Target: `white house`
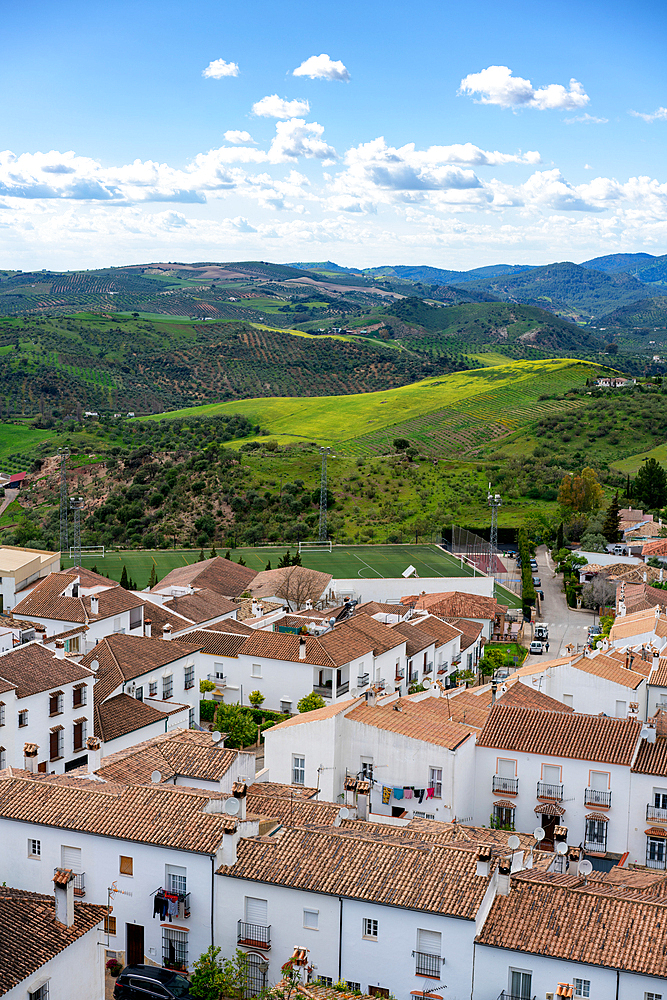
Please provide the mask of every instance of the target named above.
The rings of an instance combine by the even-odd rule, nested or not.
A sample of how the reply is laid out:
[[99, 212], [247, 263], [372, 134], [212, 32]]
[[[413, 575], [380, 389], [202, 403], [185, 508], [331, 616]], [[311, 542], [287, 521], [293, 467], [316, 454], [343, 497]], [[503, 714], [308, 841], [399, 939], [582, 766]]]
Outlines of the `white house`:
[[0, 611], [11, 611], [20, 599], [17, 595], [39, 579], [59, 570], [61, 553], [13, 546], [0, 546]]
[[36, 893], [3, 885], [0, 889], [0, 926], [2, 930], [2, 947], [0, 951], [0, 995], [6, 1000], [72, 1000], [72, 982], [76, 981], [76, 994], [89, 1000], [104, 1000], [104, 958], [102, 926], [107, 913], [106, 906], [84, 903], [74, 899], [74, 877], [69, 873], [51, 875], [51, 892]]
[[495, 824], [523, 830], [541, 826], [545, 832], [544, 845], [553, 847], [557, 839], [582, 846], [586, 853], [602, 860], [609, 851], [620, 855], [627, 850], [630, 801], [631, 768], [643, 725], [635, 719], [620, 719], [558, 711], [543, 711], [497, 703], [492, 709], [477, 742], [475, 757], [475, 823], [488, 823], [490, 817]]
[[83, 665], [66, 659], [62, 643], [53, 652], [35, 640], [0, 654], [0, 768], [9, 766], [23, 767], [25, 744], [34, 745], [39, 772], [61, 772], [77, 767], [86, 751], [86, 737], [92, 734], [93, 692], [94, 672]]

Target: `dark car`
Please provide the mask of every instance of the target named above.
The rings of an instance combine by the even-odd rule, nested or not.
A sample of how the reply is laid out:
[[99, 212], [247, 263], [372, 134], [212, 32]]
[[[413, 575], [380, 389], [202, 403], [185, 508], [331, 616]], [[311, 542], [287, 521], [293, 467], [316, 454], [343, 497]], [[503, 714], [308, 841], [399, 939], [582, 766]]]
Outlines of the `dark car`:
[[158, 967], [141, 964], [125, 967], [117, 977], [113, 995], [115, 1000], [170, 1000], [190, 997], [189, 982], [185, 977], [176, 972]]
[[535, 588], [539, 589], [541, 586], [541, 581], [539, 577], [534, 575], [532, 578], [532, 581]]

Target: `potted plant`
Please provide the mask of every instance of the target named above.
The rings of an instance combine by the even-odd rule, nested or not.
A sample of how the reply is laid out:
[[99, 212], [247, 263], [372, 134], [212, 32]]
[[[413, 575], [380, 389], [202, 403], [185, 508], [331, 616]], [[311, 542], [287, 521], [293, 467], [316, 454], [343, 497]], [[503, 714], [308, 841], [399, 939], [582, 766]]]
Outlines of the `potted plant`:
[[112, 977], [115, 978], [120, 974], [122, 967], [121, 963], [119, 962], [117, 958], [111, 958], [106, 962], [106, 967]]

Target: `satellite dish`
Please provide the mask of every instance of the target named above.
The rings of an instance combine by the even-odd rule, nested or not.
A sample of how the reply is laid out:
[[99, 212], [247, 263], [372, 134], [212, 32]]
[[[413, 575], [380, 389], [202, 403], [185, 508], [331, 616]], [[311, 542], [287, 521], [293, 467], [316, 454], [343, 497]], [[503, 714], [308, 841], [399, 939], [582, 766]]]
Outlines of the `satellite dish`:
[[357, 698], [358, 696], [358, 690], [357, 688], [353, 688], [350, 693], [352, 698]]
[[349, 819], [350, 814], [349, 810], [345, 807], [344, 807], [340, 809], [339, 814], [341, 819], [344, 820]]
[[556, 852], [560, 855], [566, 855], [568, 848], [566, 841], [560, 841], [556, 846]]
[[212, 734], [212, 740], [215, 744], [219, 743], [222, 737], [221, 738], [221, 733], [218, 731], [214, 731]]
[[160, 783], [162, 780], [162, 773], [158, 770], [154, 770], [151, 774], [151, 783]]
[[430, 687], [432, 682], [431, 682], [430, 678], [423, 678], [422, 683], [423, 687], [428, 690]]
[[389, 694], [393, 694], [395, 690], [394, 686], [390, 684], [386, 684], [385, 687], [385, 693]]
[[232, 797], [225, 800], [224, 805], [224, 809], [225, 813], [231, 816], [238, 815], [241, 807], [238, 799]]
[[508, 846], [512, 851], [517, 850], [520, 846], [520, 839], [515, 835], [511, 835], [508, 840]]
[[590, 874], [593, 870], [592, 864], [589, 860], [585, 859], [579, 862], [578, 868], [579, 874], [586, 876]]
[[99, 662], [96, 658], [91, 662], [90, 666], [93, 671], [97, 671], [99, 667]]
[[534, 836], [536, 841], [541, 842], [545, 837], [545, 830], [541, 827], [539, 827], [534, 830]]

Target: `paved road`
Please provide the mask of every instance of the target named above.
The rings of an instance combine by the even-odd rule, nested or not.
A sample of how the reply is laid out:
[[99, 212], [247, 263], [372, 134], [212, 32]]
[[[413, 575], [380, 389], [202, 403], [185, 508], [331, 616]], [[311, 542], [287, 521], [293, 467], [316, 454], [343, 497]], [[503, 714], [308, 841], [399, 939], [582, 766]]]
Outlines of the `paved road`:
[[[537, 550], [538, 573], [545, 596], [538, 622], [548, 624], [550, 648], [548, 654], [528, 656], [523, 665], [542, 662], [546, 659], [566, 655], [566, 645], [571, 643], [581, 648], [586, 643], [588, 627], [598, 620], [593, 612], [575, 611], [568, 608], [564, 594], [561, 589], [563, 577], [554, 573], [555, 567], [546, 546], [542, 546]], [[528, 645], [532, 628], [526, 625], [524, 643]]]
[[5, 498], [0, 504], [0, 516], [8, 506], [15, 500], [17, 496], [19, 491], [15, 489], [13, 490], [5, 489]]

